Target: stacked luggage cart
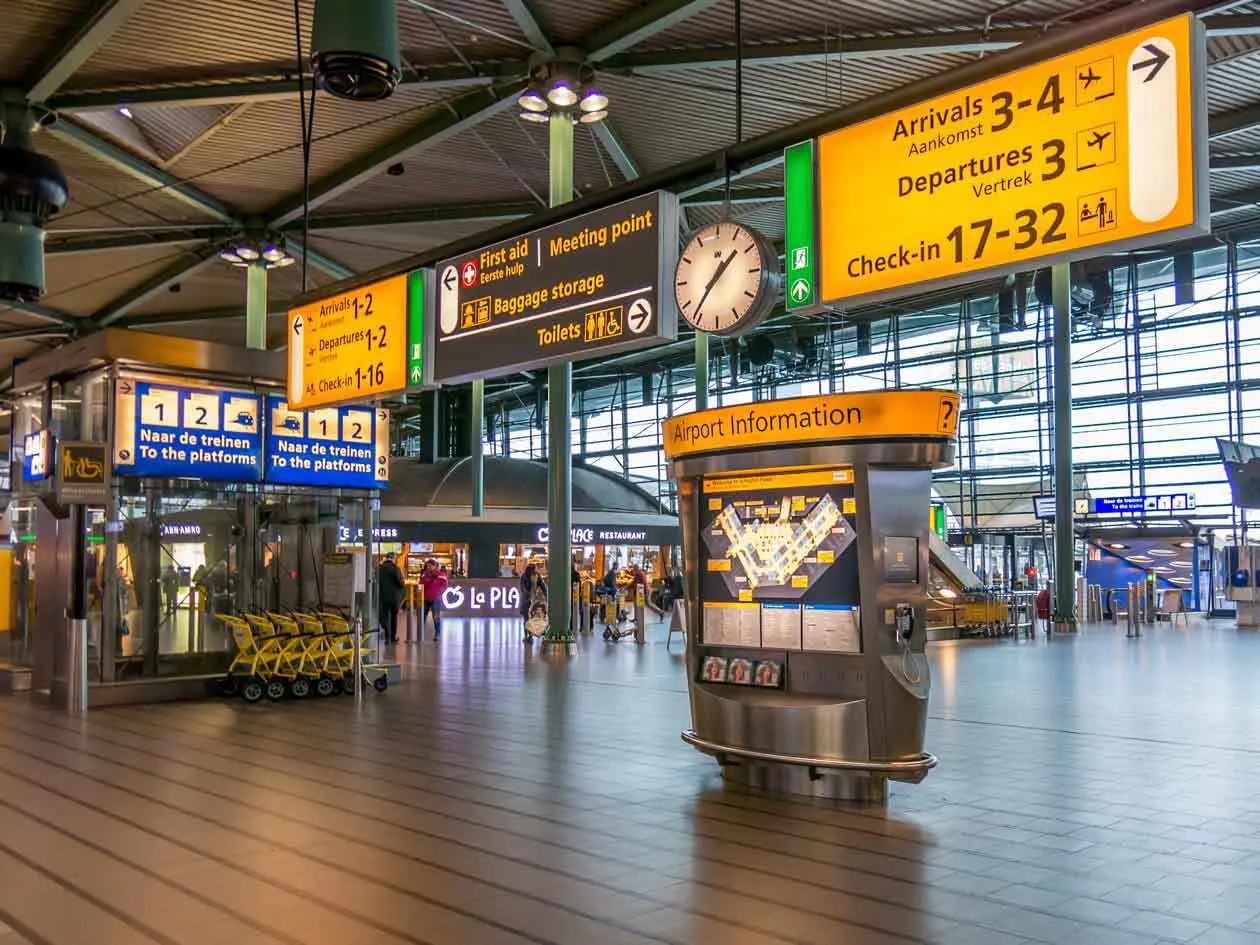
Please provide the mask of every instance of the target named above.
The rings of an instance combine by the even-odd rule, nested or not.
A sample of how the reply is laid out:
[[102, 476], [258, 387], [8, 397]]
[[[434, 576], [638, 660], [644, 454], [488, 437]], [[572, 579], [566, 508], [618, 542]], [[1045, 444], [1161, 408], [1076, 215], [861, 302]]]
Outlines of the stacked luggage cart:
[[342, 693], [353, 694], [357, 688], [370, 686], [383, 693], [389, 686], [387, 666], [379, 662], [375, 646], [370, 641], [379, 631], [363, 631], [353, 627], [344, 615], [328, 612], [269, 613], [216, 616], [230, 632], [237, 651], [224, 677], [219, 681], [219, 691], [226, 696], [240, 695], [246, 702], [255, 703], [265, 697], [276, 702], [288, 696], [301, 699], [310, 695], [329, 696]]

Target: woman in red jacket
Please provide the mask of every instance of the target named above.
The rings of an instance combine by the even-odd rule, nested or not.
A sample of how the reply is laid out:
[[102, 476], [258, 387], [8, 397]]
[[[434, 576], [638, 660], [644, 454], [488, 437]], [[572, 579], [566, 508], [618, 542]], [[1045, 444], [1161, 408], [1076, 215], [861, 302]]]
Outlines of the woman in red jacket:
[[433, 559], [428, 559], [419, 580], [423, 590], [423, 610], [421, 624], [421, 634], [422, 636], [424, 622], [431, 612], [433, 617], [434, 633], [434, 641], [440, 640], [440, 624], [441, 598], [448, 585], [448, 581], [444, 571], [438, 567], [437, 562]]

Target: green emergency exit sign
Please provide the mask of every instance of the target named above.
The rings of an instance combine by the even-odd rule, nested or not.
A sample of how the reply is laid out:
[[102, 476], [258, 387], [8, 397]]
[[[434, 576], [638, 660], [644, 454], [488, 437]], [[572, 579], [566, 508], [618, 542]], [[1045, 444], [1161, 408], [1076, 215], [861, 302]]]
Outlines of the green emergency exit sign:
[[785, 290], [786, 306], [790, 311], [814, 306], [817, 300], [816, 277], [816, 198], [815, 175], [815, 140], [810, 140], [790, 147], [785, 152], [786, 280]]

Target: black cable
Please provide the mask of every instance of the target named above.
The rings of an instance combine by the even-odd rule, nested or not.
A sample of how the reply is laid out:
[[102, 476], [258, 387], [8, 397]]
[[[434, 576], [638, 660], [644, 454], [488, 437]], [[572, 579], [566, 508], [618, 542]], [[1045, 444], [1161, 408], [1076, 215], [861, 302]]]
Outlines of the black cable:
[[303, 235], [301, 279], [303, 292], [308, 289], [308, 270], [307, 247], [309, 239], [309, 164], [311, 145], [315, 96], [313, 85], [310, 105], [309, 120], [306, 104], [304, 72], [302, 49], [302, 28], [300, 12], [300, 0], [294, 0], [293, 4], [295, 33], [295, 47], [299, 94], [300, 118], [300, 133], [302, 142], [303, 158]]

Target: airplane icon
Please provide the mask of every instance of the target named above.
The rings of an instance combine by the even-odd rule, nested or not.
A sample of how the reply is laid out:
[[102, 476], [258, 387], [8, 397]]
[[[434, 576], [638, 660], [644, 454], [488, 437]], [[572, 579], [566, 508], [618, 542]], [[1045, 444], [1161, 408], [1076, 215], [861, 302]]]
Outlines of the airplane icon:
[[1083, 88], [1087, 89], [1095, 83], [1101, 80], [1102, 76], [1096, 73], [1092, 65], [1085, 72], [1080, 74], [1079, 79], [1083, 84]]
[[1109, 130], [1105, 132], [1094, 132], [1088, 142], [1088, 146], [1095, 148], [1102, 149], [1107, 138], [1112, 134]]

